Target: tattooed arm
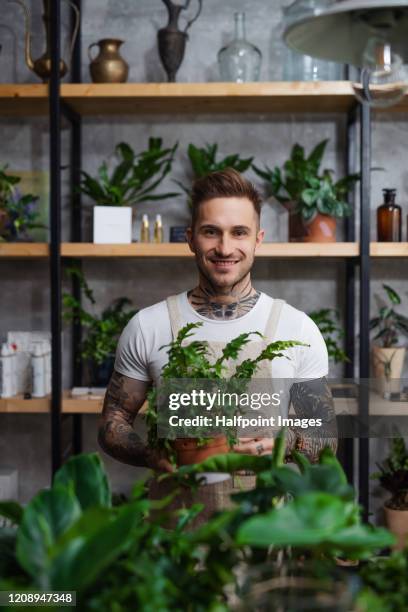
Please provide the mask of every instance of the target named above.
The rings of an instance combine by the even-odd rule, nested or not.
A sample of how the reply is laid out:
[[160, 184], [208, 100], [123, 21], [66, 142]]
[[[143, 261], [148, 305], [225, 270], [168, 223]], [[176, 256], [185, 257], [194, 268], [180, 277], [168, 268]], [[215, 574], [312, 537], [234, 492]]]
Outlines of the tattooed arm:
[[297, 418], [317, 418], [322, 420], [322, 427], [305, 429], [299, 428], [291, 428], [287, 431], [286, 446], [286, 457], [289, 458], [291, 451], [295, 449], [302, 453], [312, 462], [317, 462], [321, 451], [328, 445], [336, 454], [337, 448], [337, 426], [333, 400], [326, 378], [322, 378], [314, 380], [307, 380], [293, 384], [291, 390], [291, 401]]
[[172, 466], [163, 455], [148, 448], [134, 431], [133, 424], [136, 415], [146, 399], [149, 383], [131, 378], [114, 371], [109, 383], [105, 396], [103, 410], [101, 417], [98, 438], [99, 444], [105, 452], [123, 463], [150, 468], [163, 471], [172, 471]]

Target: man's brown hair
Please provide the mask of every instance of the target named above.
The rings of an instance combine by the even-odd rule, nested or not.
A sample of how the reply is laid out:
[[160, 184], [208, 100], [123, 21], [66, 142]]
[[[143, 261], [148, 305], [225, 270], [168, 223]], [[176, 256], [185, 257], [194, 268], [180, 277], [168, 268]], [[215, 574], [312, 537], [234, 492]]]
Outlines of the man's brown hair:
[[235, 170], [230, 167], [224, 170], [213, 172], [194, 181], [192, 188], [191, 203], [192, 201], [192, 219], [191, 226], [193, 230], [197, 220], [199, 208], [202, 203], [209, 200], [222, 197], [225, 198], [231, 197], [246, 198], [252, 203], [255, 211], [260, 219], [262, 198], [254, 185]]

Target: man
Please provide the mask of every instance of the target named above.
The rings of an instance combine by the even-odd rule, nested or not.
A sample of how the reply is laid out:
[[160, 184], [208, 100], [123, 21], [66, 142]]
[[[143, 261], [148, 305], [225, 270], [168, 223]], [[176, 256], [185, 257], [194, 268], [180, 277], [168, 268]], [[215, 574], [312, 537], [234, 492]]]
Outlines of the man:
[[[114, 371], [106, 393], [99, 435], [99, 443], [105, 451], [120, 461], [137, 466], [145, 466], [156, 470], [171, 471], [172, 467], [165, 455], [146, 446], [133, 430], [133, 421], [145, 400], [150, 384], [156, 384], [167, 359], [166, 352], [158, 349], [171, 342], [176, 329], [188, 323], [200, 321], [203, 325], [195, 330], [194, 339], [226, 342], [245, 332], [272, 330], [268, 341], [292, 339], [307, 343], [309, 347], [295, 347], [285, 352], [290, 359], [278, 358], [273, 363], [274, 377], [304, 379], [292, 385], [291, 398], [296, 417], [305, 418], [321, 418], [323, 422], [319, 437], [307, 435], [301, 428], [289, 428], [286, 443], [286, 457], [295, 448], [305, 454], [311, 461], [316, 461], [323, 446], [337, 447], [335, 420], [332, 398], [325, 379], [328, 373], [328, 356], [324, 341], [314, 322], [302, 312], [257, 290], [252, 286], [251, 275], [255, 254], [264, 237], [264, 230], [260, 229], [260, 195], [249, 181], [232, 169], [211, 174], [194, 182], [192, 194], [192, 221], [187, 233], [189, 247], [194, 254], [198, 270], [198, 285], [193, 289], [142, 310], [133, 317], [124, 330], [118, 344]], [[260, 439], [242, 438], [234, 450], [241, 453], [258, 454], [270, 453], [273, 447], [273, 437]]]

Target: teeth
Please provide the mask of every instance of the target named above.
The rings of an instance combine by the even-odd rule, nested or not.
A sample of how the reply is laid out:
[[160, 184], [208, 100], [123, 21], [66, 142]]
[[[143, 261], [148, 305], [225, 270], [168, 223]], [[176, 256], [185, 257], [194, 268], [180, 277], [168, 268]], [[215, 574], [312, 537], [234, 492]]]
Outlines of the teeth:
[[213, 263], [215, 263], [217, 265], [221, 265], [226, 266], [233, 265], [238, 262], [234, 261], [222, 261], [214, 260]]

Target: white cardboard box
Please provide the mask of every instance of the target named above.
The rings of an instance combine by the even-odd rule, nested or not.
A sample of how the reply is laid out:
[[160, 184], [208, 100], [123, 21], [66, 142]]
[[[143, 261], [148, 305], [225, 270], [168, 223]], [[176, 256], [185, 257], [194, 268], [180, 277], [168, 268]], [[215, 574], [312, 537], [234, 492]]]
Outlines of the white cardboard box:
[[105, 243], [116, 244], [121, 243], [131, 243], [132, 239], [132, 208], [124, 206], [95, 206], [93, 209], [93, 242], [102, 244]]

